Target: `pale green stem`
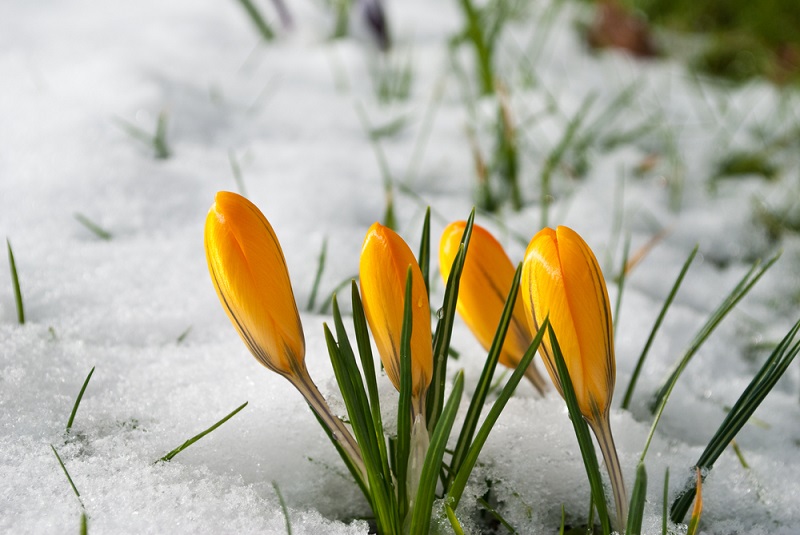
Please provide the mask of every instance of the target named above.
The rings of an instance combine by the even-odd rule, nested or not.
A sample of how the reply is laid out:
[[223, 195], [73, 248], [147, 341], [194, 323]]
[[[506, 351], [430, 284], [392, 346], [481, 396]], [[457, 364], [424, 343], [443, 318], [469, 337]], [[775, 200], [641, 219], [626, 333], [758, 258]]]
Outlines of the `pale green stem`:
[[610, 480], [614, 496], [616, 511], [616, 519], [615, 530], [622, 533], [627, 523], [628, 503], [624, 480], [613, 438], [610, 426], [609, 416], [606, 414], [601, 416], [594, 422], [587, 420], [595, 435], [603, 455], [607, 470]]
[[409, 506], [405, 524], [405, 531], [408, 532], [409, 522], [413, 515], [415, 501], [421, 475], [430, 441], [427, 429], [425, 396], [424, 394], [411, 400], [412, 416], [412, 421], [406, 485]]
[[525, 371], [525, 376], [539, 393], [540, 395], [544, 396], [547, 390], [547, 382], [542, 376], [532, 361]]
[[324, 423], [330, 431], [333, 437], [337, 441], [360, 472], [364, 483], [368, 481], [367, 472], [362, 457], [360, 448], [354, 437], [339, 418], [333, 414], [327, 403], [308, 373], [304, 369], [302, 373], [296, 376], [287, 376], [287, 378], [298, 390], [304, 397], [311, 408]]

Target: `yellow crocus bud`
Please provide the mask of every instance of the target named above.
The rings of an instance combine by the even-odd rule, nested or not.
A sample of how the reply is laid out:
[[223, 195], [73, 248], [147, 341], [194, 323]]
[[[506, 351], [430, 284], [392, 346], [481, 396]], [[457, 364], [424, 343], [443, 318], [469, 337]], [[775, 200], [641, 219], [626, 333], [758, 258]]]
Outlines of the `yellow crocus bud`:
[[433, 364], [430, 309], [425, 284], [418, 263], [408, 245], [392, 230], [376, 222], [367, 232], [361, 252], [359, 274], [364, 311], [386, 372], [395, 387], [400, 390], [400, 348], [404, 309], [406, 279], [409, 267], [412, 274], [412, 317], [411, 356], [412, 398], [418, 400], [422, 399], [431, 381]]
[[[528, 245], [523, 265], [522, 282], [523, 301], [532, 329], [536, 330], [547, 316], [556, 336], [572, 382], [581, 413], [597, 437], [613, 487], [617, 516], [616, 527], [619, 532], [625, 526], [628, 502], [621, 469], [609, 423], [609, 409], [615, 385], [615, 364], [612, 317], [607, 290], [603, 275], [595, 256], [584, 240], [575, 231], [560, 225], [556, 230], [545, 228], [536, 234]], [[549, 337], [545, 337], [539, 349], [553, 382], [563, 397], [563, 389], [558, 377]]]
[[205, 226], [205, 250], [210, 274], [218, 296], [230, 320], [255, 358], [266, 367], [284, 376], [298, 376], [304, 373], [305, 340], [285, 261], [280, 244], [270, 224], [259, 209], [250, 201], [235, 193], [221, 191], [216, 194], [214, 203], [208, 213]]
[[[568, 227], [560, 226], [555, 230], [548, 228], [542, 229], [530, 242], [526, 252], [522, 276], [523, 301], [531, 327], [536, 330], [547, 315], [564, 357], [582, 414], [589, 421], [594, 421], [608, 412], [615, 383], [615, 362], [613, 340], [613, 329], [608, 294], [602, 273], [593, 252], [579, 235]], [[549, 373], [559, 392], [563, 394], [556, 370], [549, 339], [545, 336], [540, 351]]]
[[[491, 347], [515, 274], [515, 268], [502, 246], [485, 228], [473, 224], [471, 238], [460, 280], [457, 308], [459, 314], [483, 347], [487, 350]], [[533, 339], [519, 292], [499, 359], [500, 363], [509, 368], [516, 368]], [[445, 228], [440, 241], [439, 257], [441, 274], [446, 284], [454, 260], [458, 252], [462, 235], [466, 226], [465, 220], [452, 223]], [[544, 391], [545, 382], [532, 362], [525, 374], [540, 393]]]

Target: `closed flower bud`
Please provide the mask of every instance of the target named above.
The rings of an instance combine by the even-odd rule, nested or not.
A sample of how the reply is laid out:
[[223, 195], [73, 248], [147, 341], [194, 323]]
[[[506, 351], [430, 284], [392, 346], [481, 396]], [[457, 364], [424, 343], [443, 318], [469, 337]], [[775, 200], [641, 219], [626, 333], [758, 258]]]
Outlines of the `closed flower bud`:
[[[605, 282], [594, 253], [579, 235], [567, 227], [560, 226], [555, 230], [546, 227], [535, 235], [527, 248], [522, 274], [523, 302], [533, 329], [537, 329], [547, 316], [555, 334], [570, 376], [581, 413], [595, 434], [602, 452], [613, 490], [616, 509], [615, 530], [622, 532], [626, 524], [628, 501], [623, 475], [610, 426], [609, 409], [615, 383], [615, 365], [612, 316]], [[558, 377], [549, 337], [545, 337], [539, 348], [552, 380], [563, 397], [563, 389]]]
[[[499, 242], [486, 229], [473, 224], [472, 234], [460, 280], [457, 308], [459, 314], [483, 347], [488, 350], [493, 342], [515, 274], [515, 268]], [[499, 359], [500, 364], [515, 369], [533, 340], [522, 302], [518, 295]], [[445, 228], [440, 241], [439, 257], [442, 276], [446, 284], [454, 260], [458, 252], [462, 235], [466, 225], [465, 220], [452, 223]], [[532, 362], [525, 373], [537, 389], [543, 392], [544, 382]]]
[[[571, 229], [560, 225], [556, 230], [545, 228], [535, 235], [527, 247], [522, 274], [522, 288], [524, 305], [533, 329], [537, 329], [546, 316], [555, 333], [569, 372], [582, 415], [590, 423], [606, 419], [615, 383], [615, 365], [612, 318], [608, 295], [603, 276], [595, 256], [581, 237]], [[549, 339], [545, 336], [540, 351], [549, 373], [559, 392], [563, 393], [558, 377]]]
[[404, 310], [406, 278], [410, 266], [412, 274], [412, 317], [411, 356], [412, 397], [418, 399], [426, 392], [431, 379], [433, 363], [430, 307], [425, 284], [417, 261], [408, 246], [398, 234], [376, 222], [368, 230], [362, 248], [359, 273], [364, 310], [386, 372], [395, 387], [400, 391], [400, 349]]
[[251, 352], [264, 366], [284, 376], [296, 376], [304, 372], [305, 341], [285, 261], [280, 244], [270, 224], [258, 208], [246, 198], [232, 192], [218, 192], [206, 219], [205, 230], [205, 250], [210, 273], [219, 298], [232, 323]]

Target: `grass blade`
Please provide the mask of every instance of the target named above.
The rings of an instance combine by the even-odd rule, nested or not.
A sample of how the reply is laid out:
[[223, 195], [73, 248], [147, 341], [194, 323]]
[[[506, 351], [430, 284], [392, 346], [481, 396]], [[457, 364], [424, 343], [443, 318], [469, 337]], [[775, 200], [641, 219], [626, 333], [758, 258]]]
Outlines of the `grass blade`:
[[457, 508], [470, 474], [476, 463], [481, 450], [487, 439], [491, 430], [514, 391], [524, 375], [526, 369], [536, 354], [549, 322], [545, 320], [533, 340], [530, 346], [490, 410], [474, 439], [451, 486], [447, 491], [447, 501], [451, 503], [454, 510]]
[[7, 240], [7, 248], [12, 282], [15, 298], [18, 323], [22, 325], [25, 323], [25, 318], [23, 302], [18, 273], [12, 248], [8, 239]]
[[636, 365], [625, 393], [621, 407], [627, 410], [629, 408], [632, 397], [638, 378], [651, 346], [667, 312], [674, 299], [683, 280], [700, 247], [696, 245], [684, 263], [682, 268], [665, 301], [641, 353], [637, 361]]
[[449, 504], [445, 503], [444, 505], [446, 514], [455, 535], [464, 535], [464, 531], [454, 512], [452, 508]]
[[263, 16], [260, 11], [251, 0], [238, 0], [246, 12], [251, 21], [258, 31], [262, 38], [266, 41], [272, 40], [275, 36], [274, 32], [269, 24]]
[[401, 333], [400, 356], [400, 395], [398, 405], [396, 455], [396, 461], [395, 472], [397, 477], [398, 495], [398, 512], [401, 519], [405, 518], [408, 508], [407, 483], [407, 474], [410, 449], [412, 421], [411, 417], [412, 409], [411, 404], [412, 400], [411, 341], [413, 327], [412, 316], [412, 271], [409, 265], [406, 279], [404, 305], [404, 316]]
[[238, 189], [238, 191], [242, 196], [247, 197], [247, 194], [242, 172], [241, 167], [236, 157], [235, 151], [233, 149], [229, 149], [228, 153], [228, 157], [231, 170], [233, 177]]
[[52, 450], [56, 457], [58, 462], [67, 478], [70, 485], [72, 489], [82, 506], [83, 507], [82, 501], [80, 497], [80, 494], [73, 481], [66, 467], [57, 451], [54, 446], [50, 444]]
[[669, 485], [669, 468], [667, 467], [665, 471], [665, 478], [663, 492], [662, 520], [662, 535], [667, 535], [668, 515], [668, 507]]
[[724, 318], [749, 291], [763, 275], [780, 257], [780, 252], [758, 270], [759, 262], [754, 264], [737, 285], [712, 314], [693, 340], [685, 354], [676, 365], [673, 371], [654, 396], [650, 407], [653, 414], [664, 399], [672, 389], [693, 356]]
[[429, 277], [430, 255], [430, 218], [431, 214], [430, 207], [427, 207], [424, 220], [418, 260], [428, 296], [430, 295], [430, 282]]
[[450, 464], [450, 472], [444, 489], [447, 489], [458, 471], [469, 448], [480, 417], [481, 411], [486, 399], [505, 339], [508, 328], [512, 318], [521, 276], [521, 263], [517, 268], [496, 333], [485, 364], [469, 406], [461, 431], [458, 438]]
[[85, 391], [92, 376], [95, 370], [95, 367], [92, 367], [83, 384], [78, 395], [73, 407], [66, 427], [66, 431], [69, 432], [73, 424], [78, 408], [80, 404]]
[[578, 110], [568, 124], [561, 139], [549, 154], [545, 162], [540, 178], [541, 184], [541, 228], [548, 227], [548, 218], [549, 208], [552, 198], [551, 178], [558, 165], [560, 164], [565, 153], [575, 136], [582, 122], [586, 117], [590, 108], [596, 97], [596, 93], [591, 93], [586, 97]]
[[702, 492], [702, 485], [703, 479], [700, 468], [696, 468], [696, 496], [692, 515], [688, 526], [687, 535], [696, 535], [703, 507]]
[[427, 451], [414, 504], [410, 526], [410, 533], [427, 533], [429, 529], [433, 503], [436, 498], [435, 492], [442, 460], [450, 433], [456, 416], [463, 391], [463, 371], [459, 371], [456, 376], [451, 394], [434, 431]]
[[559, 346], [553, 329], [548, 327], [552, 350], [560, 382], [563, 390], [563, 394], [580, 448], [581, 454], [590, 484], [593, 501], [595, 505], [604, 535], [609, 535], [611, 530], [605, 497], [597, 458], [588, 425], [582, 416], [574, 390], [567, 366]]
[[101, 239], [107, 241], [112, 239], [113, 235], [108, 231], [103, 228], [92, 221], [82, 213], [76, 212], [74, 215], [75, 219], [79, 222], [85, 227]]
[[287, 535], [292, 535], [292, 531], [290, 519], [287, 507], [284, 499], [278, 485], [276, 481], [272, 481], [272, 485], [275, 492], [278, 498], [281, 509], [285, 519], [285, 523], [286, 527]]
[[517, 535], [518, 533], [504, 517], [482, 497], [478, 497], [477, 501], [492, 517], [504, 527], [513, 535]]
[[328, 237], [326, 236], [323, 241], [318, 260], [318, 264], [314, 280], [307, 305], [306, 310], [310, 312], [313, 311], [320, 283], [325, 267], [327, 252]]
[[646, 499], [647, 479], [645, 465], [640, 462], [637, 467], [636, 476], [631, 497], [625, 535], [640, 535], [643, 518], [644, 507]]
[[247, 406], [248, 402], [246, 402], [240, 406], [216, 423], [204, 431], [187, 440], [185, 442], [156, 461], [156, 463], [161, 462], [168, 462], [178, 454], [202, 438], [215, 430], [231, 418], [245, 407]]
[[613, 316], [614, 324], [613, 326], [614, 330], [614, 335], [616, 336], [619, 321], [622, 298], [624, 292], [627, 272], [625, 266], [628, 260], [630, 248], [630, 236], [625, 242], [623, 252], [622, 267], [618, 279], [618, 288]]
[[[384, 440], [381, 428], [375, 429], [374, 420], [364, 383], [357, 366], [355, 357], [344, 326], [336, 297], [333, 301], [333, 314], [338, 342], [338, 350], [331, 349], [330, 354], [337, 382], [344, 401], [363, 461], [369, 486], [369, 499], [378, 524], [384, 530], [396, 524], [394, 494], [391, 484], [392, 479], [384, 449], [381, 448]], [[330, 332], [325, 325], [326, 339], [333, 341]], [[374, 368], [371, 368], [374, 382]]]
[[[800, 328], [799, 320], [778, 345], [729, 412], [696, 463], [696, 467], [702, 470], [703, 478], [712, 469], [714, 464], [739, 431], [746, 423], [786, 370], [800, 350], [800, 341], [792, 343]], [[690, 486], [683, 490], [672, 504], [670, 518], [675, 522], [681, 522], [688, 510], [694, 496], [695, 489]]]
[[474, 207], [466, 223], [459, 250], [455, 257], [445, 288], [444, 298], [439, 320], [436, 326], [433, 345], [433, 367], [431, 384], [427, 396], [427, 420], [429, 432], [434, 429], [443, 408], [447, 360], [456, 309], [460, 281], [474, 222], [475, 212]]

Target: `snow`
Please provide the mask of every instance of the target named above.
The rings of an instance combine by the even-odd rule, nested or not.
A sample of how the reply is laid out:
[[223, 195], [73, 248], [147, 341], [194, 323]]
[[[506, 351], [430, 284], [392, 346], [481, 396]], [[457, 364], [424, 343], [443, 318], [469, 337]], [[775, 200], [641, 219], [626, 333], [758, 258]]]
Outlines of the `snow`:
[[[448, 221], [465, 218], [473, 204], [474, 170], [465, 129], [472, 124], [483, 150], [490, 148], [493, 102], [481, 100], [472, 119], [447, 55], [447, 40], [461, 25], [456, 2], [392, 2], [389, 11], [399, 52], [413, 58], [414, 78], [410, 100], [385, 106], [376, 102], [367, 64], [375, 59], [365, 29], [356, 27], [355, 38], [334, 42], [325, 39], [332, 22], [319, 3], [291, 3], [296, 28], [262, 46], [236, 1], [188, 0], [117, 3], [6, 0], [0, 8], [0, 232], [13, 245], [27, 314], [27, 324], [18, 326], [10, 277], [0, 275], [0, 532], [44, 534], [78, 530], [80, 507], [49, 445], [57, 448], [85, 504], [91, 533], [286, 533], [274, 481], [285, 498], [294, 533], [367, 533], [366, 504], [299, 394], [249, 356], [219, 305], [207, 273], [202, 245], [203, 220], [217, 190], [235, 190], [228, 154], [239, 162], [249, 198], [260, 206], [281, 239], [300, 309], [308, 300], [323, 239], [328, 238], [328, 261], [318, 301], [356, 271], [361, 242], [368, 226], [383, 217], [384, 197], [380, 169], [356, 110], [362, 104], [373, 126], [407, 115], [410, 123], [399, 135], [381, 140], [393, 177], [405, 177], [428, 104], [438, 84], [446, 83], [425, 151], [409, 184], [424, 202], [395, 191], [399, 232], [416, 248], [425, 202], [433, 208], [434, 241]], [[770, 184], [752, 177], [708, 184], [715, 162], [730, 149], [758, 145], [757, 129], [776, 135], [796, 126], [795, 95], [758, 83], [735, 89], [698, 80], [672, 61], [644, 64], [615, 53], [589, 54], [580, 44], [571, 21], [586, 14], [574, 6], [561, 11], [531, 69], [539, 84], [525, 85], [513, 53], [500, 57], [500, 70], [513, 73], [509, 94], [517, 117], [539, 116], [524, 129], [520, 149], [526, 210], [479, 217], [519, 260], [525, 247], [504, 229], [529, 238], [539, 228], [538, 179], [544, 160], [588, 95], [597, 95], [588, 124], [625, 88], [637, 86], [631, 102], [603, 123], [610, 133], [627, 131], [646, 120], [656, 121], [655, 133], [608, 151], [590, 150], [588, 176], [577, 181], [556, 173], [550, 222], [572, 226], [593, 246], [610, 282], [619, 265], [623, 242], [613, 232], [620, 177], [625, 176], [622, 225], [636, 250], [662, 227], [670, 232], [631, 274], [625, 290], [617, 336], [617, 384], [612, 425], [629, 488], [650, 424], [647, 401], [709, 314], [757, 259], [783, 248], [783, 256], [696, 355], [675, 389], [648, 455], [647, 533], [659, 533], [664, 469], [669, 468], [672, 497], [681, 488], [706, 442], [766, 356], [750, 345], [779, 340], [798, 316], [800, 240], [789, 235], [773, 245], [753, 216], [754, 199], [781, 208], [796, 194], [789, 181], [798, 173], [797, 153], [783, 152], [784, 180]], [[523, 384], [494, 429], [458, 511], [467, 526], [477, 526], [475, 498], [490, 480], [504, 515], [521, 533], [553, 533], [564, 505], [572, 522], [580, 522], [588, 511], [589, 489], [564, 404], [554, 392], [543, 400]], [[748, 424], [736, 438], [751, 469], [745, 471], [729, 449], [704, 484], [704, 533], [794, 533], [800, 518], [798, 366], [794, 365], [756, 413], [764, 425]], [[629, 413], [616, 408], [662, 302], [695, 242], [701, 249], [654, 344]], [[321, 331], [326, 314], [303, 312], [309, 370], [332, 405], [341, 408]], [[484, 354], [463, 324], [457, 323], [453, 344], [463, 355], [449, 369], [465, 368], [467, 395], [474, 389]], [[167, 112], [170, 159], [156, 160], [151, 148], [125, 133], [120, 119], [153, 133], [160, 112]], [[153, 462], [246, 401], [250, 404], [231, 420], [166, 464]], [[545, 2], [535, 2], [527, 24], [518, 24], [504, 46], [516, 50], [542, 29]], [[655, 147], [673, 145], [680, 163], [665, 155], [640, 179], [632, 171]], [[63, 432], [80, 385], [92, 367], [96, 367], [70, 434]], [[669, 178], [677, 167], [684, 178], [680, 211], [670, 210]], [[81, 213], [114, 235], [103, 241], [74, 219]], [[432, 307], [441, 302], [442, 282], [434, 278]], [[396, 397], [388, 380], [381, 381], [387, 405]], [[462, 64], [471, 65], [471, 51], [461, 50]]]

